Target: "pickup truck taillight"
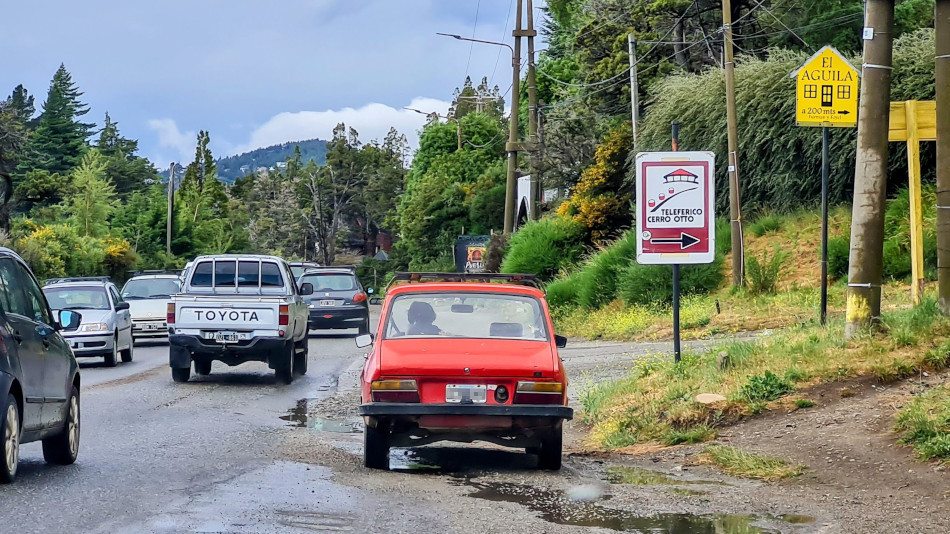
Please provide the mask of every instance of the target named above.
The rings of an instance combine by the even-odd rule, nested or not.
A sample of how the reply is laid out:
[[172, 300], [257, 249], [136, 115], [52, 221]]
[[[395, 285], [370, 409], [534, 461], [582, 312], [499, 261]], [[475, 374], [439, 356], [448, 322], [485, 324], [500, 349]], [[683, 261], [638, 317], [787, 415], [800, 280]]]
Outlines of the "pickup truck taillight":
[[563, 384], [559, 382], [542, 382], [520, 381], [517, 384], [513, 400], [513, 404], [562, 404]]
[[285, 326], [289, 325], [289, 305], [279, 305], [279, 326]]
[[355, 294], [352, 300], [354, 304], [355, 303], [358, 303], [363, 302], [367, 299], [367, 295], [362, 292], [358, 292], [360, 293]]
[[175, 324], [175, 317], [176, 309], [174, 303], [167, 303], [167, 314], [166, 321], [168, 325]]
[[420, 399], [416, 380], [374, 380], [371, 384], [372, 400], [375, 402], [410, 402], [419, 403]]

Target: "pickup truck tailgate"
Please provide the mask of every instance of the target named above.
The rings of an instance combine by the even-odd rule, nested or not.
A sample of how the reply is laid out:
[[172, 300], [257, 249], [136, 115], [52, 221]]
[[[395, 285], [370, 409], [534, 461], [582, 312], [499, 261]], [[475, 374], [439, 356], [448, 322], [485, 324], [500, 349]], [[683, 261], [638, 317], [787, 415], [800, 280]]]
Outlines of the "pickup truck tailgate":
[[246, 302], [234, 301], [226, 303], [210, 301], [204, 302], [199, 300], [193, 302], [178, 300], [176, 304], [176, 327], [187, 329], [216, 330], [243, 330], [276, 329], [278, 325], [278, 304], [265, 302]]

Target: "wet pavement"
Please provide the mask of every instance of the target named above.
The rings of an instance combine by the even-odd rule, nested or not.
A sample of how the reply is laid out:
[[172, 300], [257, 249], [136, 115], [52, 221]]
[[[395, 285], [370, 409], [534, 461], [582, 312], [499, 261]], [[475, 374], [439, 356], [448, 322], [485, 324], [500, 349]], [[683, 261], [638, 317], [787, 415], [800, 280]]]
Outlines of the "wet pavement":
[[[82, 362], [82, 439], [79, 461], [73, 466], [55, 467], [44, 464], [39, 443], [23, 446], [20, 476], [16, 484], [0, 487], [0, 532], [156, 532], [219, 532], [252, 533], [287, 532], [587, 532], [712, 533], [723, 534], [820, 532], [831, 523], [813, 518], [812, 511], [754, 503], [755, 483], [737, 482], [709, 473], [673, 473], [565, 452], [565, 466], [559, 473], [537, 471], [537, 457], [520, 450], [486, 445], [437, 444], [418, 448], [395, 448], [390, 453], [390, 471], [370, 471], [361, 466], [362, 422], [356, 414], [358, 375], [364, 358], [349, 334], [332, 333], [311, 337], [309, 373], [289, 386], [278, 385], [266, 364], [247, 364], [231, 369], [216, 361], [212, 374], [181, 385], [171, 382], [165, 345], [137, 346], [134, 362], [107, 369], [94, 361]], [[637, 356], [637, 350], [610, 344], [580, 343], [563, 351], [569, 373], [597, 378], [622, 374]]]

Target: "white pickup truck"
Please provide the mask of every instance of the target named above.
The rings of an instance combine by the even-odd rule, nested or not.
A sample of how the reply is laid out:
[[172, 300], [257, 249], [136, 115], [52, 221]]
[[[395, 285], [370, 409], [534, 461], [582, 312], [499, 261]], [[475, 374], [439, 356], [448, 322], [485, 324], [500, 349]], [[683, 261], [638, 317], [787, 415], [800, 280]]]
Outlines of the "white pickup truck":
[[308, 305], [301, 297], [313, 293], [312, 284], [304, 284], [298, 288], [289, 266], [284, 260], [274, 256], [225, 254], [199, 257], [184, 271], [181, 293], [174, 295], [168, 305], [167, 320], [169, 331], [169, 360], [174, 382], [189, 381], [192, 363], [198, 375], [210, 375], [212, 362], [216, 360], [232, 366], [251, 361], [265, 362], [275, 371], [278, 381], [287, 384], [291, 383], [295, 375], [306, 373], [308, 352]]

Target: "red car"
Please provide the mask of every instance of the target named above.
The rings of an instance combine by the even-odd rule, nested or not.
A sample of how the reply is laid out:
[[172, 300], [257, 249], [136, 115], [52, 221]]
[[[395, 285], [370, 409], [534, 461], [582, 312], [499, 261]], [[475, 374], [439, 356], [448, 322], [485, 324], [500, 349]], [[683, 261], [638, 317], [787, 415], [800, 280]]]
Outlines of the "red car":
[[480, 440], [511, 447], [519, 447], [538, 455], [540, 468], [556, 470], [561, 467], [562, 423], [572, 418], [573, 410], [567, 406], [567, 377], [557, 349], [566, 345], [566, 338], [555, 335], [545, 297], [530, 275], [461, 275], [453, 273], [397, 273], [394, 282], [409, 282], [392, 286], [385, 298], [375, 340], [369, 335], [357, 337], [357, 346], [373, 346], [361, 373], [362, 403], [358, 411], [364, 419], [364, 465], [370, 468], [388, 469], [389, 447], [413, 447], [439, 441], [470, 442]]

